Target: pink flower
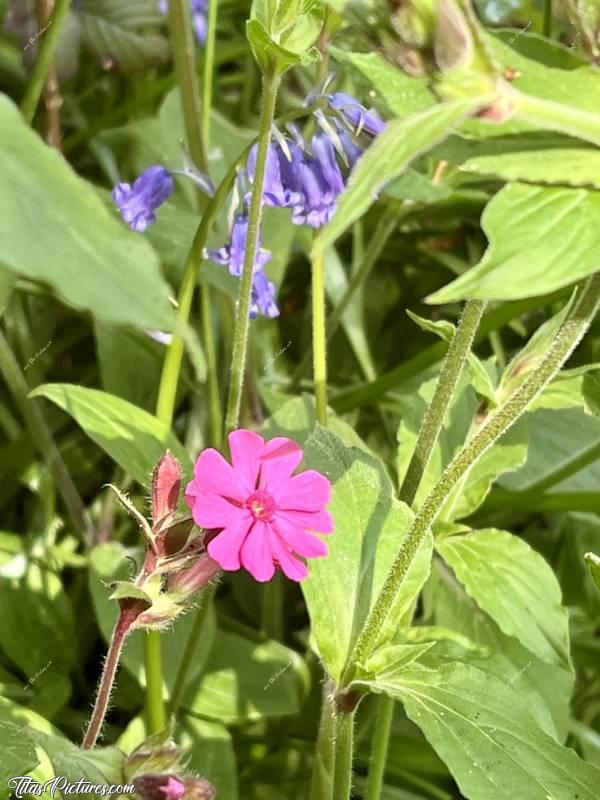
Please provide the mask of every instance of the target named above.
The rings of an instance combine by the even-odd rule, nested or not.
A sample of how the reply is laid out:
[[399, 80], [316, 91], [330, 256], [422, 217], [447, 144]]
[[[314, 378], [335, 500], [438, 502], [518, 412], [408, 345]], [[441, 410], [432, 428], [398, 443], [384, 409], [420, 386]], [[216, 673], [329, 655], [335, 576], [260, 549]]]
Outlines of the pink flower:
[[302, 448], [295, 442], [285, 437], [277, 437], [266, 442], [259, 434], [241, 428], [228, 435], [232, 466], [215, 449], [206, 449], [195, 463], [195, 478], [187, 486], [185, 497], [198, 527], [222, 530], [207, 544], [208, 553], [224, 570], [234, 571], [243, 566], [260, 582], [271, 580], [278, 564], [289, 579], [300, 581], [308, 575], [307, 565], [298, 558], [327, 556], [328, 545], [308, 531], [331, 533], [334, 527], [333, 519], [325, 509], [331, 495], [331, 485], [326, 477], [314, 470], [293, 474], [303, 458]]

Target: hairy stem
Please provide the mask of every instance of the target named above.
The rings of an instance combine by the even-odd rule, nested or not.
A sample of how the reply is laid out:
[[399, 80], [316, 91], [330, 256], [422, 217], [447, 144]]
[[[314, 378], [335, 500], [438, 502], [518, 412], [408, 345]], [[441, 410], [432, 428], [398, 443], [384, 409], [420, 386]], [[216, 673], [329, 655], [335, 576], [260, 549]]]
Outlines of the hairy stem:
[[327, 679], [323, 687], [320, 724], [316, 746], [316, 754], [311, 783], [310, 794], [310, 800], [329, 800], [332, 796], [334, 777], [336, 729], [336, 707], [333, 695], [334, 687], [331, 680]]
[[312, 259], [312, 311], [313, 365], [314, 385], [317, 421], [324, 427], [327, 423], [327, 353], [325, 299], [325, 276], [324, 253], [319, 244], [318, 234], [315, 234], [315, 242], [314, 255]]
[[30, 388], [8, 342], [2, 332], [0, 332], [0, 371], [11, 394], [25, 421], [34, 445], [46, 463], [54, 478], [58, 489], [75, 530], [80, 533], [87, 547], [91, 547], [95, 539], [94, 527], [88, 515], [82, 500], [62, 458], [42, 413], [35, 401], [28, 397]]
[[31, 123], [35, 114], [41, 95], [47, 82], [61, 34], [68, 16], [70, 5], [70, 0], [56, 0], [52, 14], [45, 26], [45, 30], [38, 33], [41, 40], [36, 61], [31, 74], [26, 91], [21, 103], [21, 109], [26, 122]]
[[369, 760], [365, 800], [379, 800], [383, 785], [389, 741], [394, 709], [394, 700], [386, 695], [379, 695], [377, 699], [376, 717], [371, 750]]
[[207, 35], [204, 52], [203, 77], [202, 114], [203, 138], [208, 152], [210, 145], [212, 100], [214, 77], [214, 69], [218, 3], [218, 0], [211, 0], [208, 6], [207, 29]]
[[408, 505], [412, 505], [424, 472], [429, 461], [458, 382], [461, 376], [486, 305], [485, 301], [470, 300], [466, 304], [459, 324], [449, 346], [431, 402], [423, 418], [413, 453], [400, 490], [400, 498]]
[[249, 316], [252, 291], [254, 262], [256, 258], [262, 214], [262, 201], [267, 155], [274, 115], [277, 93], [280, 82], [280, 76], [274, 73], [263, 75], [263, 92], [256, 167], [252, 191], [246, 248], [235, 321], [230, 383], [226, 415], [226, 428], [228, 433], [238, 426], [248, 346], [249, 324]]
[[387, 576], [385, 583], [361, 633], [355, 646], [345, 680], [351, 679], [352, 665], [365, 659], [373, 648], [378, 634], [392, 607], [415, 555], [450, 493], [467, 472], [495, 442], [502, 434], [506, 432], [557, 373], [571, 354], [585, 333], [596, 311], [600, 293], [600, 273], [588, 280], [573, 311], [559, 331], [538, 369], [519, 387], [503, 405], [496, 410], [462, 450], [450, 463], [420, 508]]
[[354, 722], [354, 711], [342, 711], [337, 715], [335, 751], [333, 800], [349, 800], [351, 794], [352, 780], [353, 744]]

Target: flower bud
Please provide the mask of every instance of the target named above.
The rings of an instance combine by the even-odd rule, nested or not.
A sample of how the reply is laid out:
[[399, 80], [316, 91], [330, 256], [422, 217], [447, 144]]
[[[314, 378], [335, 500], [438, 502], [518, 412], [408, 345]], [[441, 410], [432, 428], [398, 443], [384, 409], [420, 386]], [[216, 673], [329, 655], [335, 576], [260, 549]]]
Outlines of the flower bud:
[[215, 793], [213, 786], [205, 779], [191, 776], [181, 777], [171, 774], [144, 774], [134, 779], [133, 783], [138, 797], [142, 800], [213, 800]]
[[177, 595], [188, 596], [193, 594], [206, 586], [215, 575], [219, 572], [221, 568], [218, 563], [211, 558], [207, 553], [203, 553], [195, 562], [191, 567], [179, 571], [171, 576], [169, 585], [169, 589]]
[[155, 527], [169, 515], [175, 512], [179, 496], [183, 474], [182, 468], [179, 462], [168, 450], [155, 467], [152, 482], [152, 518]]

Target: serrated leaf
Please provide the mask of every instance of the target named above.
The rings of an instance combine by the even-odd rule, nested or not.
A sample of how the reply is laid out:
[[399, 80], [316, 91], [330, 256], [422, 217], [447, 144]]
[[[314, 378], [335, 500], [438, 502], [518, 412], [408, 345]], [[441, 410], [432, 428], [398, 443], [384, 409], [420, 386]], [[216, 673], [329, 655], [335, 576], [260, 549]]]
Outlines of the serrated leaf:
[[352, 172], [345, 190], [340, 196], [336, 211], [330, 223], [322, 230], [318, 246], [324, 248], [332, 244], [357, 219], [371, 206], [384, 186], [399, 175], [418, 157], [427, 152], [485, 103], [485, 97], [465, 100], [458, 100], [439, 104], [420, 112], [415, 113], [401, 120], [391, 121], [358, 161]]
[[508, 181], [516, 181], [539, 184], [563, 184], [572, 186], [600, 188], [600, 150], [566, 148], [501, 154], [494, 156], [485, 156], [469, 159], [459, 166], [462, 171], [485, 175], [496, 175]]
[[143, 237], [130, 231], [108, 212], [92, 187], [77, 175], [58, 152], [45, 144], [26, 124], [18, 110], [6, 96], [0, 96], [0, 138], [3, 144], [0, 154], [0, 179], [3, 189], [0, 199], [0, 262], [14, 273], [51, 286], [61, 300], [74, 308], [91, 312], [98, 319], [115, 324], [128, 324], [138, 328], [171, 330], [175, 324], [175, 316], [169, 300], [170, 288], [161, 276], [157, 256]]
[[573, 750], [560, 745], [541, 730], [514, 689], [491, 674], [467, 664], [449, 663], [434, 670], [425, 668], [409, 668], [392, 681], [378, 684], [376, 688], [403, 702], [408, 715], [421, 729], [438, 754], [448, 766], [464, 795], [472, 800], [514, 800], [521, 797], [530, 800], [596, 800], [600, 777], [600, 769], [581, 760]]
[[436, 548], [455, 573], [467, 592], [495, 621], [504, 633], [517, 639], [539, 658], [568, 668], [570, 663], [567, 610], [562, 606], [560, 587], [552, 570], [545, 560], [524, 541], [505, 531], [487, 529], [479, 531], [445, 537], [436, 542]]
[[[309, 577], [302, 584], [312, 625], [311, 631], [318, 651], [330, 676], [338, 683], [347, 663], [353, 646], [376, 599], [411, 522], [412, 514], [406, 505], [394, 499], [391, 486], [381, 462], [361, 449], [345, 447], [334, 434], [318, 427], [305, 444], [305, 465], [324, 473], [332, 483], [332, 499], [328, 507], [335, 520], [335, 532], [328, 538], [329, 552], [328, 557], [313, 560]], [[431, 554], [431, 540], [427, 537], [412, 564], [396, 604], [379, 632], [378, 645], [390, 640], [414, 603], [429, 571]]]
[[141, 485], [149, 485], [154, 467], [167, 449], [173, 453], [183, 466], [188, 475], [191, 471], [191, 464], [187, 453], [166, 425], [147, 412], [122, 399], [101, 391], [71, 384], [46, 384], [38, 387], [31, 393], [31, 397], [45, 397], [70, 414], [92, 440]]
[[558, 188], [545, 188], [516, 183], [505, 186], [488, 204], [482, 218], [482, 225], [489, 241], [489, 246], [480, 262], [447, 286], [426, 298], [430, 303], [445, 303], [471, 298], [502, 300], [512, 300], [546, 294], [575, 282], [597, 271], [599, 266], [598, 255], [600, 248], [600, 194], [582, 189]]

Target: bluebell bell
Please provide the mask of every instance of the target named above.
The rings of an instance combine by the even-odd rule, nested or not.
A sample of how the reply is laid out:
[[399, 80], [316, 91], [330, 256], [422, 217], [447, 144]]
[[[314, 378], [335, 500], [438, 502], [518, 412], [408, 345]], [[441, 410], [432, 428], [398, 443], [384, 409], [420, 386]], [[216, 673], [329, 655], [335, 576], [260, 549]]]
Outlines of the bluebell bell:
[[280, 312], [275, 300], [275, 286], [266, 276], [262, 269], [258, 269], [253, 276], [253, 281], [250, 313], [250, 317], [254, 318], [261, 314], [269, 318], [274, 318], [279, 316]]
[[292, 208], [292, 223], [297, 224], [305, 224], [316, 229], [329, 222], [335, 211], [338, 197], [344, 188], [344, 180], [335, 157], [335, 151], [329, 137], [322, 132], [314, 136], [311, 142], [311, 147], [315, 157], [306, 152], [295, 162], [295, 166], [302, 191], [303, 201]]
[[[301, 202], [302, 198], [300, 185], [294, 162], [294, 150], [298, 149], [294, 143], [286, 141], [290, 159], [278, 143], [270, 143], [268, 147], [263, 192], [263, 201], [265, 205], [276, 207], [290, 207]], [[254, 145], [249, 154], [247, 162], [247, 172], [249, 180], [253, 183], [255, 173], [258, 148]]]
[[[207, 36], [207, 19], [209, 0], [190, 0], [193, 25], [197, 40], [200, 45], [205, 43]], [[158, 7], [161, 13], [168, 14], [168, 0], [158, 0]]]
[[338, 122], [336, 126], [337, 132], [350, 170], [352, 170], [358, 160], [363, 153], [363, 149], [356, 143], [346, 128]]
[[156, 221], [155, 211], [172, 195], [174, 187], [172, 175], [168, 170], [161, 166], [151, 166], [138, 177], [132, 186], [123, 182], [116, 185], [112, 193], [113, 199], [117, 205], [124, 221], [135, 231], [141, 232]]
[[331, 108], [339, 112], [346, 122], [356, 131], [364, 131], [374, 136], [378, 135], [385, 130], [386, 124], [374, 109], [368, 109], [361, 104], [357, 99], [345, 93], [339, 92], [327, 96]]
[[[248, 212], [237, 213], [234, 219], [231, 231], [230, 242], [218, 249], [206, 249], [206, 256], [215, 262], [228, 267], [231, 275], [240, 277], [243, 272], [249, 222]], [[261, 270], [271, 260], [272, 254], [261, 246], [262, 242], [262, 237], [259, 231], [258, 246], [254, 266], [254, 271]]]

